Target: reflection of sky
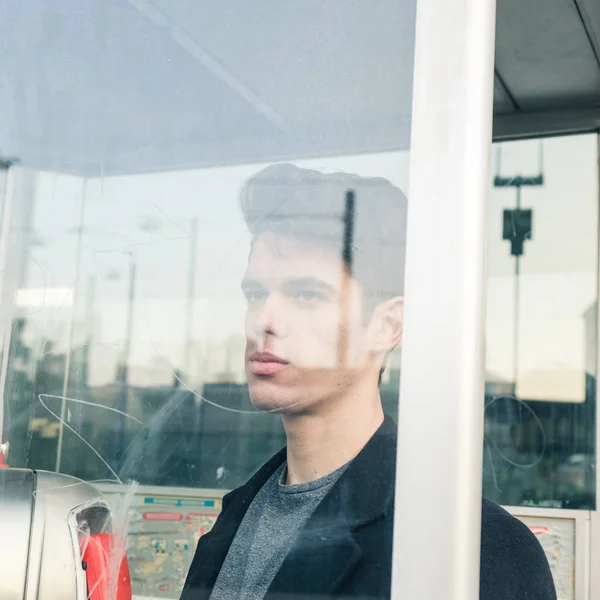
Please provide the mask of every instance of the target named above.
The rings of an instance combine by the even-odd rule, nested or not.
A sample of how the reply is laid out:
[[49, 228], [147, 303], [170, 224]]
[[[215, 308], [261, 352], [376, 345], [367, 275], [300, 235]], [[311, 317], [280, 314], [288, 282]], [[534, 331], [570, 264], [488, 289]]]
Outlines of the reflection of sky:
[[[195, 296], [193, 307], [192, 361], [197, 381], [227, 367], [240, 360], [239, 338], [243, 331], [244, 302], [238, 287], [248, 256], [248, 237], [237, 205], [241, 185], [265, 164], [97, 179], [87, 180], [80, 276], [77, 288], [77, 322], [89, 322], [93, 313], [92, 383], [112, 381], [115, 364], [125, 340], [130, 253], [134, 254], [137, 269], [132, 354], [132, 382], [169, 381], [171, 370], [182, 366], [189, 306], [187, 298], [191, 242], [191, 218], [198, 219]], [[520, 358], [519, 369], [531, 393], [550, 398], [556, 389], [574, 399], [581, 398], [585, 357], [583, 313], [595, 298], [597, 241], [596, 135], [544, 140], [545, 187], [523, 190], [522, 207], [534, 209], [533, 240], [527, 242], [522, 260]], [[42, 173], [39, 177], [33, 227], [44, 245], [34, 247], [28, 273], [27, 287], [69, 287], [75, 284], [77, 232], [83, 181], [74, 177]], [[514, 259], [509, 256], [509, 243], [502, 241], [502, 209], [514, 207], [515, 190], [494, 190], [491, 195], [487, 337], [487, 370], [498, 378], [511, 379], [512, 369]], [[299, 165], [326, 171], [344, 171], [361, 175], [385, 177], [406, 191], [408, 187], [408, 154], [390, 153], [297, 161]], [[538, 142], [518, 142], [503, 145], [501, 170], [503, 176], [537, 174]], [[34, 316], [36, 337], [44, 332], [60, 339], [60, 347], [65, 348], [68, 309], [47, 308]], [[82, 340], [88, 331], [83, 325], [76, 327], [75, 342]], [[227, 352], [225, 342], [232, 339], [235, 351]], [[553, 378], [545, 378], [543, 370], [553, 371]], [[93, 298], [88, 283], [95, 279]]]
[[[131, 359], [133, 383], [143, 383], [152, 371], [154, 381], [160, 362], [181, 368], [186, 337], [186, 320], [189, 308], [188, 293], [192, 217], [197, 219], [197, 235], [195, 299], [191, 306], [193, 313], [193, 363], [202, 371], [226, 368], [223, 343], [243, 333], [244, 302], [239, 287], [248, 256], [249, 240], [238, 206], [239, 191], [246, 180], [265, 164], [87, 180], [80, 272], [77, 288], [77, 320], [83, 324], [76, 328], [75, 342], [81, 341], [87, 333], [85, 323], [93, 313], [93, 342], [90, 374], [92, 383], [103, 383], [114, 379], [114, 368], [126, 333], [130, 254], [134, 254], [136, 266], [133, 339]], [[27, 287], [69, 287], [75, 285], [77, 233], [83, 181], [77, 178], [44, 173], [39, 176], [33, 228], [44, 245], [35, 247], [32, 253], [41, 270], [34, 264], [29, 266]], [[342, 171], [368, 176], [383, 176], [403, 189], [407, 190], [408, 156], [404, 152], [363, 156], [304, 160], [295, 164], [325, 171]], [[39, 312], [36, 331], [51, 334], [56, 331], [56, 322], [68, 319], [68, 311], [49, 308]], [[65, 327], [60, 327], [61, 349], [66, 345]], [[171, 381], [170, 368], [165, 368], [164, 382]], [[242, 360], [237, 350], [230, 359]], [[93, 295], [89, 284], [91, 277], [95, 282]]]

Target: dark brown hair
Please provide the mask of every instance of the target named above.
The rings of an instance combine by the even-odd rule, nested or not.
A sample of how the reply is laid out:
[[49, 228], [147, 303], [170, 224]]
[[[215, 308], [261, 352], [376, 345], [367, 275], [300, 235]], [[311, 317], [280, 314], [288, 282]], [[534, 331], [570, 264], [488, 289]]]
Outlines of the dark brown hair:
[[348, 239], [348, 194], [353, 195], [352, 225], [351, 274], [364, 288], [366, 306], [372, 308], [384, 300], [404, 295], [404, 283], [407, 200], [402, 191], [383, 178], [367, 178], [341, 173], [325, 174], [317, 171], [300, 168], [290, 164], [277, 164], [260, 171], [245, 184], [241, 194], [241, 207], [246, 224], [254, 239], [267, 231], [304, 240], [336, 250], [341, 258], [345, 256], [344, 239]]

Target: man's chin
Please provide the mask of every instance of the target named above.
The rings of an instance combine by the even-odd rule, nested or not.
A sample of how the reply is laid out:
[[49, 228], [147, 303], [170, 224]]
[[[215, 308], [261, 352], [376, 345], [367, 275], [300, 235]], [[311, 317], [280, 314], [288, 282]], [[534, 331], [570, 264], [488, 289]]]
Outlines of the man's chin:
[[294, 408], [299, 408], [300, 403], [289, 397], [274, 385], [264, 381], [253, 383], [249, 388], [250, 399], [254, 407], [261, 411], [278, 414], [283, 414], [287, 412], [294, 412]]

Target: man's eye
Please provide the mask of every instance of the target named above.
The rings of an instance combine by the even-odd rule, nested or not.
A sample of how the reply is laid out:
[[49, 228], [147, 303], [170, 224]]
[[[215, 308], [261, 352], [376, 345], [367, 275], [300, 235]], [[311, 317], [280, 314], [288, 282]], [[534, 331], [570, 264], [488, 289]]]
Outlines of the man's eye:
[[245, 295], [247, 302], [251, 303], [255, 303], [260, 302], [265, 300], [266, 296], [267, 295], [263, 292], [253, 291], [247, 291], [246, 290]]
[[296, 295], [296, 299], [302, 302], [306, 303], [310, 303], [318, 301], [323, 299], [322, 295], [316, 292], [304, 290], [305, 291], [299, 291]]

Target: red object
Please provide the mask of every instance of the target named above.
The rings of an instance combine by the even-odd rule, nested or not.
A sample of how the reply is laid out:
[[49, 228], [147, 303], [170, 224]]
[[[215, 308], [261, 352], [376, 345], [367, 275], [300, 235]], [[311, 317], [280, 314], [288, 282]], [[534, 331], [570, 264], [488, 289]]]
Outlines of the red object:
[[179, 513], [159, 512], [146, 512], [143, 516], [144, 520], [157, 521], [179, 521], [183, 519], [183, 514]]
[[108, 597], [110, 584], [109, 563], [113, 547], [113, 534], [95, 534], [83, 539], [87, 544], [82, 555], [87, 581], [89, 600], [132, 600], [132, 595], [128, 562], [125, 555], [120, 563], [116, 595], [113, 599]]
[[530, 530], [536, 535], [540, 535], [546, 533], [549, 531], [548, 527], [542, 526], [529, 526]]

